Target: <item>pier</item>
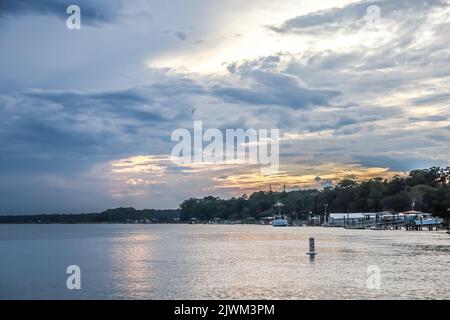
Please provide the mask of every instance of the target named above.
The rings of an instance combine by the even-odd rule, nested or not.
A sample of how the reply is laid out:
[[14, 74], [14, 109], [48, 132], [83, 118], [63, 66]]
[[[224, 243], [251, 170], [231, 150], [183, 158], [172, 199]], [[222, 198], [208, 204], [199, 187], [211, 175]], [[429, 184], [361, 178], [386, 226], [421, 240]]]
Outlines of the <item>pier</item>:
[[340, 221], [338, 213], [328, 226], [341, 226], [347, 229], [361, 229], [384, 230], [401, 230], [403, 229], [411, 231], [431, 230], [437, 230], [443, 224], [443, 219], [432, 217], [431, 214], [411, 211], [410, 212], [400, 213], [387, 213], [365, 214], [349, 214]]

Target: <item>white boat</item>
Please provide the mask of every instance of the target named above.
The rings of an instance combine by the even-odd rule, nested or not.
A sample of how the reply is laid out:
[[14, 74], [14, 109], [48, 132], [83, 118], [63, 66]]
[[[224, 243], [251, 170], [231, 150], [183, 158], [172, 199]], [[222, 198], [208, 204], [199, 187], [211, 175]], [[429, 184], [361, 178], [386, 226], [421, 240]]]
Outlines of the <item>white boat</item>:
[[280, 218], [278, 218], [272, 221], [272, 226], [277, 227], [284, 227], [288, 226], [288, 220], [286, 219]]
[[284, 218], [281, 214], [281, 209], [283, 206], [284, 205], [280, 202], [278, 202], [273, 206], [275, 207], [276, 215], [275, 219], [272, 222], [272, 226], [277, 227], [287, 227], [288, 225], [288, 220]]
[[426, 218], [424, 219], [417, 219], [414, 221], [416, 226], [432, 226], [439, 225], [443, 223], [443, 219], [437, 218]]

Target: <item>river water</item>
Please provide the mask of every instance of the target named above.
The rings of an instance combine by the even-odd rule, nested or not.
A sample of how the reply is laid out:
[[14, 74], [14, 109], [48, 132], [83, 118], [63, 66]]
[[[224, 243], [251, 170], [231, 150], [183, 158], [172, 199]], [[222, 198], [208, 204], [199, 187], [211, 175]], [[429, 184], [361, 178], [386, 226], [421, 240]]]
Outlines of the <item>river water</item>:
[[[0, 225], [0, 299], [450, 299], [450, 236], [443, 231], [404, 231], [347, 230], [339, 228], [304, 227], [275, 228], [271, 226], [246, 225]], [[68, 290], [66, 284], [68, 265], [78, 265], [81, 271], [81, 290]], [[311, 262], [308, 255], [308, 238], [315, 237], [318, 255]]]

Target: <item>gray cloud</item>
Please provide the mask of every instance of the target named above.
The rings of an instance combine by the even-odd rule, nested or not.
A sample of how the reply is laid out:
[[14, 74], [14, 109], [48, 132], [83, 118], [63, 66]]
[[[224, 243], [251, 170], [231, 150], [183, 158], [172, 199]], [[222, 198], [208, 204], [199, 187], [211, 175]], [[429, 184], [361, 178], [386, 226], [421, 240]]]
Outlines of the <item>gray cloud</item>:
[[404, 153], [400, 153], [396, 154], [364, 155], [355, 155], [354, 158], [357, 162], [365, 166], [372, 167], [385, 167], [397, 171], [408, 171], [421, 168], [428, 168], [432, 166], [446, 166], [448, 162], [443, 159], [435, 159], [428, 157], [415, 155]]
[[445, 103], [449, 101], [450, 99], [450, 93], [440, 93], [436, 94], [430, 95], [415, 99], [412, 101], [414, 105], [422, 105], [438, 103]]
[[449, 120], [449, 117], [444, 115], [430, 115], [432, 116], [414, 117], [410, 117], [408, 120], [416, 122], [423, 122], [421, 121], [430, 122], [438, 122], [445, 121]]
[[69, 5], [75, 4], [79, 6], [81, 10], [81, 18], [83, 23], [94, 25], [102, 23], [107, 23], [115, 21], [118, 19], [122, 5], [121, 0], [98, 0], [94, 1], [84, 0], [73, 1], [69, 0], [41, 0], [37, 1], [33, 0], [2, 0], [0, 3], [0, 18], [5, 16], [12, 15], [35, 14], [49, 14], [54, 15], [62, 19], [67, 19], [68, 16], [66, 10]]
[[431, 0], [426, 2], [419, 0], [398, 0], [396, 1], [362, 1], [345, 6], [342, 8], [336, 8], [319, 11], [300, 16], [287, 20], [280, 26], [269, 26], [271, 30], [282, 33], [307, 31], [311, 33], [311, 29], [318, 28], [324, 30], [332, 30], [344, 28], [358, 28], [365, 25], [365, 18], [367, 14], [367, 9], [371, 4], [380, 7], [382, 19], [391, 19], [398, 16], [399, 12], [412, 14], [417, 16], [421, 16], [431, 8], [436, 7], [442, 7], [447, 5], [444, 0]]
[[180, 31], [178, 31], [174, 33], [176, 37], [180, 40], [184, 41], [188, 39], [189, 35], [187, 33]]
[[85, 170], [96, 162], [112, 160], [132, 154], [155, 154], [168, 153], [170, 149], [170, 135], [172, 130], [191, 120], [188, 99], [185, 95], [201, 91], [201, 87], [182, 79], [166, 83], [160, 83], [143, 87], [135, 87], [125, 90], [99, 92], [55, 91], [34, 90], [12, 95], [0, 95], [0, 164], [0, 171], [9, 173], [27, 171], [48, 172]]
[[307, 88], [301, 85], [299, 81], [295, 77], [280, 73], [257, 70], [240, 74], [245, 79], [250, 79], [255, 83], [251, 88], [233, 87], [218, 87], [213, 88], [213, 94], [228, 101], [238, 102], [242, 102], [255, 105], [277, 105], [297, 109], [307, 108], [313, 106], [325, 106], [329, 105], [331, 100], [341, 93], [333, 90]]

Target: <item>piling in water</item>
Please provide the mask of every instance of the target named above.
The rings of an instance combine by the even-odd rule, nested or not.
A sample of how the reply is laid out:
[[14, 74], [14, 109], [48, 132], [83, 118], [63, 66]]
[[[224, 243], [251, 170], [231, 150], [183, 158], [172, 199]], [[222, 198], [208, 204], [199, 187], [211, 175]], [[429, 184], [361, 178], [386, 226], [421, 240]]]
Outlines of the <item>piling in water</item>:
[[310, 257], [311, 262], [312, 261], [317, 253], [316, 254], [315, 247], [315, 238], [311, 237], [309, 239], [309, 252], [307, 253]]

